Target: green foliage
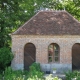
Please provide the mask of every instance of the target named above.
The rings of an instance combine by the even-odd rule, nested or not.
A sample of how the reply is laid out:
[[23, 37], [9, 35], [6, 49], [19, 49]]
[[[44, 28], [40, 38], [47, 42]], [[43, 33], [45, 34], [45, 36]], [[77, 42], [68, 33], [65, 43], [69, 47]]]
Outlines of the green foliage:
[[39, 78], [38, 78], [37, 74], [36, 76], [30, 77], [26, 80], [43, 80], [45, 79]]
[[28, 74], [29, 73], [25, 70], [26, 71], [18, 70], [15, 71], [11, 69], [13, 68], [9, 67], [8, 68], [7, 67], [3, 73], [3, 76], [4, 80], [27, 80], [27, 76], [24, 76]]
[[11, 53], [9, 48], [3, 47], [4, 48], [0, 48], [0, 71], [4, 70], [6, 68], [4, 67], [10, 66], [10, 63], [13, 58], [13, 54]]
[[30, 66], [29, 75], [28, 73], [29, 78], [43, 78], [43, 73], [40, 68], [40, 64], [38, 63], [34, 63]]
[[[41, 72], [40, 68], [40, 64], [38, 63], [33, 63], [30, 67], [30, 71], [29, 72], [25, 70], [21, 71], [23, 70], [17, 70], [15, 71], [11, 69], [13, 68], [9, 67], [4, 70], [6, 71], [4, 71], [2, 76], [0, 76], [0, 79], [2, 80], [3, 77], [4, 79], [5, 80], [43, 80], [43, 72]], [[35, 67], [35, 68], [34, 69], [34, 67]], [[38, 68], [37, 69], [37, 67], [38, 67]]]
[[57, 77], [53, 77], [51, 73], [49, 76], [47, 76], [45, 80], [63, 80]]
[[[80, 16], [79, 18], [80, 14], [80, 7], [76, 2], [72, 0], [67, 0], [69, 1], [64, 1], [64, 3], [62, 3], [62, 4], [65, 9], [66, 10], [71, 14], [77, 19], [80, 20]], [[76, 1], [79, 3], [80, 5], [80, 1]]]
[[68, 71], [70, 72], [65, 73], [66, 77], [66, 80], [73, 80], [71, 79], [76, 78], [76, 80], [80, 80], [80, 71], [72, 71], [74, 72]]
[[37, 62], [34, 63], [29, 67], [31, 72], [33, 70], [41, 71], [40, 67], [40, 63], [35, 63]]
[[[43, 76], [44, 75], [39, 75], [40, 72], [41, 74], [40, 69], [36, 69], [39, 70], [36, 72], [39, 72], [35, 74], [35, 73], [30, 75], [29, 73], [33, 73], [31, 71], [29, 72], [25, 70], [21, 71], [23, 70], [17, 70], [15, 71], [11, 69], [13, 68], [10, 67], [6, 68], [2, 75], [0, 75], [0, 80], [63, 80], [57, 77], [53, 77], [51, 74], [45, 78], [43, 78]], [[35, 67], [39, 66], [39, 64], [34, 63], [31, 67], [35, 65]], [[31, 69], [33, 69], [32, 67]], [[43, 74], [43, 72], [41, 73]]]

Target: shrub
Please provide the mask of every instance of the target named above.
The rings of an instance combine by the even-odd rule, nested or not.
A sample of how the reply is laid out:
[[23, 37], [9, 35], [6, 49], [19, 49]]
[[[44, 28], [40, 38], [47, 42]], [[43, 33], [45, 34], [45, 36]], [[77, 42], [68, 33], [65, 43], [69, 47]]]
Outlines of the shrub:
[[15, 71], [11, 69], [13, 68], [9, 67], [8, 68], [7, 67], [3, 73], [2, 78], [3, 76], [4, 80], [27, 80], [27, 76], [28, 72], [25, 70], [26, 71], [18, 70]]
[[66, 77], [66, 80], [72, 80], [73, 79], [80, 80], [80, 71], [72, 71], [74, 72], [68, 71], [70, 72], [65, 73]]
[[45, 74], [41, 71], [40, 66], [40, 64], [38, 63], [34, 63], [30, 66], [29, 75], [28, 73], [28, 78], [43, 78], [43, 74]]
[[[39, 68], [40, 67], [40, 64], [34, 63], [30, 66], [30, 71], [29, 72], [27, 70], [23, 70], [23, 71], [22, 70], [16, 70], [14, 71], [14, 70], [13, 71], [11, 67], [6, 68], [5, 71], [3, 72], [3, 75], [0, 75], [0, 80], [61, 80], [60, 78], [57, 77], [54, 77], [52, 75], [47, 76], [46, 78], [43, 78], [43, 72], [41, 72], [41, 70]], [[36, 67], [38, 67], [37, 69]], [[33, 71], [31, 71], [32, 69]], [[34, 70], [36, 70], [34, 71]], [[35, 68], [36, 68], [36, 69]], [[38, 71], [37, 70], [38, 70]], [[3, 79], [4, 78], [4, 79]]]
[[45, 80], [63, 80], [57, 77], [53, 77], [51, 73], [49, 76], [47, 76]]
[[[40, 64], [38, 63], [33, 63], [30, 67], [29, 73], [27, 70], [22, 70], [24, 71], [20, 70], [12, 70], [12, 68], [11, 67], [7, 67], [3, 73], [4, 74], [0, 76], [0, 79], [2, 80], [2, 79], [5, 80], [43, 80], [43, 72], [41, 72], [40, 68]], [[3, 78], [4, 78], [5, 79], [3, 79]]]
[[13, 58], [13, 54], [11, 52], [9, 48], [3, 47], [4, 48], [0, 48], [0, 71], [5, 69], [10, 63]]

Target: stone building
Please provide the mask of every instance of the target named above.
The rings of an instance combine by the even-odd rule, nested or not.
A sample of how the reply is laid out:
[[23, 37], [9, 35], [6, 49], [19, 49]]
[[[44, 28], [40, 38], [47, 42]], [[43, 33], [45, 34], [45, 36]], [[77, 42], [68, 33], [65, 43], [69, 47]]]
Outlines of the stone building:
[[77, 69], [80, 69], [80, 23], [71, 15], [66, 11], [40, 11], [35, 15], [28, 21], [12, 34], [12, 51], [14, 55], [14, 58], [12, 62], [12, 68], [16, 70], [19, 69], [29, 69], [29, 66], [34, 62], [40, 63], [42, 71], [48, 71], [52, 72], [52, 68], [56, 68], [58, 73], [60, 72], [61, 73], [65, 71]]

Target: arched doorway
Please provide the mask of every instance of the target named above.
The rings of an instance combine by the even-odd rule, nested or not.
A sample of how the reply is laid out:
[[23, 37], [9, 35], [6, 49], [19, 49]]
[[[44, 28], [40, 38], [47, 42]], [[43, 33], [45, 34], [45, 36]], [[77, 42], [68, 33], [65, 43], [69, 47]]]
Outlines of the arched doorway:
[[80, 44], [78, 43], [77, 43], [73, 45], [72, 50], [72, 70], [80, 70]]
[[35, 62], [36, 54], [36, 49], [34, 45], [35, 44], [29, 43], [25, 45], [24, 50], [24, 70], [29, 70], [29, 66], [33, 63]]
[[51, 62], [55, 63], [60, 61], [60, 49], [59, 45], [55, 43], [51, 43], [48, 47], [48, 62], [51, 63]]

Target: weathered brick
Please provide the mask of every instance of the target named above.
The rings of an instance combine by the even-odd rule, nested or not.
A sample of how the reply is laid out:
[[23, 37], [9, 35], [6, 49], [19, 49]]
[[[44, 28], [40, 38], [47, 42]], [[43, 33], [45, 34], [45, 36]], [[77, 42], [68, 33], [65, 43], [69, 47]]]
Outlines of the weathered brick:
[[[19, 69], [22, 68], [20, 69], [24, 69], [24, 51], [24, 46], [28, 43], [33, 43], [35, 45], [36, 49], [36, 62], [38, 62], [42, 64], [49, 64], [48, 61], [48, 46], [52, 43], [57, 43], [59, 45], [60, 49], [60, 62], [57, 64], [71, 64], [72, 66], [72, 48], [75, 43], [80, 43], [80, 36], [74, 36], [70, 35], [72, 36], [67, 35], [63, 36], [41, 36], [27, 35], [29, 36], [25, 35], [12, 35], [12, 52], [15, 54], [14, 59], [12, 62], [13, 65], [11, 66], [14, 68]], [[20, 68], [19, 67], [18, 64], [23, 65], [23, 66], [20, 66]], [[52, 64], [54, 64], [53, 62]], [[16, 67], [13, 67], [15, 66], [16, 66]], [[18, 68], [17, 67], [17, 65], [18, 67]]]

